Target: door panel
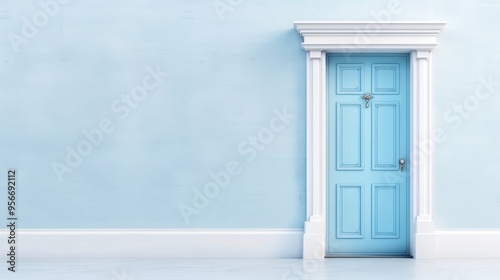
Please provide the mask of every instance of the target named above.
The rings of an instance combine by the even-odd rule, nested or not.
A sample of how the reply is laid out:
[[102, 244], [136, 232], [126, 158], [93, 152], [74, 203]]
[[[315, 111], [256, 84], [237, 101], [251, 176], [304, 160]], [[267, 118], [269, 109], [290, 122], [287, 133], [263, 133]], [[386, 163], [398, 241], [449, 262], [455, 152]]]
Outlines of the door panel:
[[345, 103], [337, 103], [337, 124], [338, 130], [342, 132], [342, 133], [337, 134], [337, 170], [363, 170], [363, 145], [364, 141], [363, 136], [363, 112], [361, 104]]
[[399, 64], [393, 63], [389, 64], [375, 63], [372, 66], [372, 88], [371, 92], [374, 94], [399, 94], [400, 83], [399, 72], [400, 74]]
[[397, 171], [399, 167], [398, 164], [399, 156], [401, 155], [399, 141], [399, 103], [395, 102], [373, 102], [372, 117], [372, 170], [393, 170]]
[[400, 200], [399, 195], [399, 184], [372, 184], [372, 238], [399, 238], [400, 219], [399, 216], [399, 204]]
[[338, 211], [337, 228], [337, 238], [363, 238], [364, 236], [363, 224], [364, 224], [363, 210], [364, 200], [363, 195], [364, 193], [362, 185], [337, 185], [336, 203]]
[[[344, 56], [332, 54], [327, 56], [327, 125], [328, 129], [327, 144], [328, 153], [327, 158], [328, 173], [327, 190], [327, 256], [405, 256], [409, 254], [409, 175], [407, 166], [400, 171], [399, 159], [403, 158], [408, 162], [408, 120], [408, 56], [404, 54], [373, 54]], [[367, 93], [373, 97], [368, 103], [361, 97]]]
[[352, 63], [348, 64], [342, 64], [338, 63], [336, 67], [337, 67], [337, 94], [361, 94], [365, 90], [365, 86], [364, 82], [365, 78], [364, 73], [364, 65]]

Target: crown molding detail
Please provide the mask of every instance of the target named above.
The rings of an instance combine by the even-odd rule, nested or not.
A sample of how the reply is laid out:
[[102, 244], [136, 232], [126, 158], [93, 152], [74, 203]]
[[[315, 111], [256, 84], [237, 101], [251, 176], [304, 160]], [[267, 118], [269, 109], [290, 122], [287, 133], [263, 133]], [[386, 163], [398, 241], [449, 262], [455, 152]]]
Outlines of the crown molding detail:
[[298, 21], [294, 23], [296, 29], [303, 38], [302, 46], [306, 50], [321, 50], [332, 51], [350, 49], [351, 53], [354, 50], [364, 51], [377, 50], [407, 52], [414, 50], [429, 50], [437, 46], [437, 37], [446, 22], [388, 22], [366, 21], [353, 22], [313, 21]]

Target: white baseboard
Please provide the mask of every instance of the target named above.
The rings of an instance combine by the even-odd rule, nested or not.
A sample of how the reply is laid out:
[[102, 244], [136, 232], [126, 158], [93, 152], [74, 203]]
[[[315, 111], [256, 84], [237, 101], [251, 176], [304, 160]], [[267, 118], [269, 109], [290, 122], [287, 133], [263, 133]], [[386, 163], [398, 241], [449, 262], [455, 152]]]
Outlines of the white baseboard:
[[[189, 230], [172, 230], [18, 230], [17, 235], [17, 258], [77, 258], [81, 259], [90, 258], [302, 258], [302, 248], [303, 230], [299, 229], [268, 230], [256, 229], [243, 230], [239, 229]], [[6, 241], [7, 230], [0, 230], [0, 254], [5, 257], [8, 245]]]
[[324, 259], [326, 250], [325, 244], [325, 235], [322, 230], [323, 225], [321, 221], [306, 221], [304, 225], [303, 250], [302, 259]]
[[483, 229], [456, 229], [452, 230], [437, 230], [434, 232], [436, 241], [436, 258], [469, 258], [473, 259], [488, 258], [500, 258], [500, 230], [498, 229], [487, 230]]
[[[96, 258], [302, 258], [303, 248], [303, 230], [297, 229], [268, 230], [264, 229], [218, 229], [182, 230], [171, 229], [167, 230], [18, 230], [17, 235], [17, 258], [71, 258], [75, 259]], [[500, 229], [485, 230], [481, 229], [441, 229], [434, 231], [435, 247], [435, 257], [439, 259], [450, 258], [468, 258], [472, 259], [487, 258], [500, 258]], [[0, 230], [0, 256], [6, 256], [6, 251], [8, 247], [6, 240], [7, 230]]]

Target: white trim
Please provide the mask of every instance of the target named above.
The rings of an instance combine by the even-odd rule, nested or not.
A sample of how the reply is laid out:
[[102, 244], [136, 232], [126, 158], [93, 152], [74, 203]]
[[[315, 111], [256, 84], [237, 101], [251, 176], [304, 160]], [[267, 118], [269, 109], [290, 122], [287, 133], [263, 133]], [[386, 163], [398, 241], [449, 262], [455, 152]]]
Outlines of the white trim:
[[[199, 230], [195, 229], [191, 230], [174, 229], [170, 230], [65, 230], [18, 230], [18, 249], [17, 256], [22, 259], [35, 258], [42, 259], [46, 258], [73, 259], [102, 258], [247, 258], [300, 258], [302, 254], [302, 241], [303, 231], [298, 229], [268, 230], [253, 229], [245, 230], [227, 229]], [[433, 234], [436, 240], [436, 258], [500, 258], [500, 229], [439, 229]], [[0, 244], [6, 245], [0, 248], [2, 257], [6, 255], [7, 244], [5, 238], [8, 231], [0, 229]]]
[[[117, 230], [64, 230], [18, 230], [17, 235], [17, 256], [22, 259], [31, 258], [71, 258], [75, 259], [96, 258], [232, 258], [300, 258], [302, 254], [302, 241], [303, 231], [299, 229], [274, 229], [270, 230], [262, 229], [219, 229], [187, 230], [183, 229], [153, 230], [135, 230], [131, 229]], [[7, 230], [0, 230], [0, 254], [6, 257], [7, 244], [6, 240]]]
[[402, 52], [411, 53], [410, 60], [410, 104], [410, 159], [411, 217], [410, 221], [411, 254], [416, 258], [436, 258], [436, 243], [432, 219], [432, 190], [430, 177], [431, 163], [430, 152], [423, 156], [419, 155], [423, 143], [430, 143], [431, 115], [431, 51], [437, 44], [437, 36], [445, 24], [444, 22], [391, 22], [387, 23], [373, 22], [301, 22], [295, 22], [295, 28], [303, 38], [302, 46], [307, 52], [307, 197], [307, 218], [304, 229], [303, 258], [321, 258], [325, 257], [326, 223], [325, 207], [326, 203], [326, 93], [325, 73], [326, 69], [326, 53], [343, 53], [347, 56], [355, 52]]
[[500, 234], [500, 230], [496, 229], [492, 230], [478, 229], [456, 229], [452, 230], [435, 230], [436, 246], [436, 258], [442, 258], [500, 258]]
[[307, 50], [332, 51], [338, 50], [343, 51], [349, 50], [368, 51], [374, 50], [384, 52], [389, 51], [408, 52], [414, 50], [429, 50], [437, 46], [437, 36], [446, 22], [392, 22], [388, 23], [367, 21], [353, 22], [315, 22], [299, 21], [295, 23], [295, 28], [304, 39], [302, 46]]

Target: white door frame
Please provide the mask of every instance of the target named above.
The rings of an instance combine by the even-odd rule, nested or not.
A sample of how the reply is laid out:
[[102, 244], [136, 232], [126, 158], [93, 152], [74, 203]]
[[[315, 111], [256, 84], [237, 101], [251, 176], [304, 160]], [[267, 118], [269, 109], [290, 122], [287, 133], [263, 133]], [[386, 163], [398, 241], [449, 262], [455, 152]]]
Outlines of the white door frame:
[[410, 53], [410, 180], [410, 253], [415, 258], [436, 258], [436, 245], [432, 215], [431, 157], [432, 153], [431, 130], [431, 59], [431, 50], [437, 46], [437, 36], [446, 22], [377, 22], [373, 21], [353, 22], [301, 22], [295, 22], [295, 28], [303, 38], [302, 46], [307, 52], [307, 176], [306, 220], [304, 226], [303, 259], [317, 259], [324, 258], [326, 254], [326, 150], [327, 146], [326, 139], [327, 132], [326, 123], [326, 53], [342, 53], [348, 56], [353, 53], [364, 52], [397, 52]]

